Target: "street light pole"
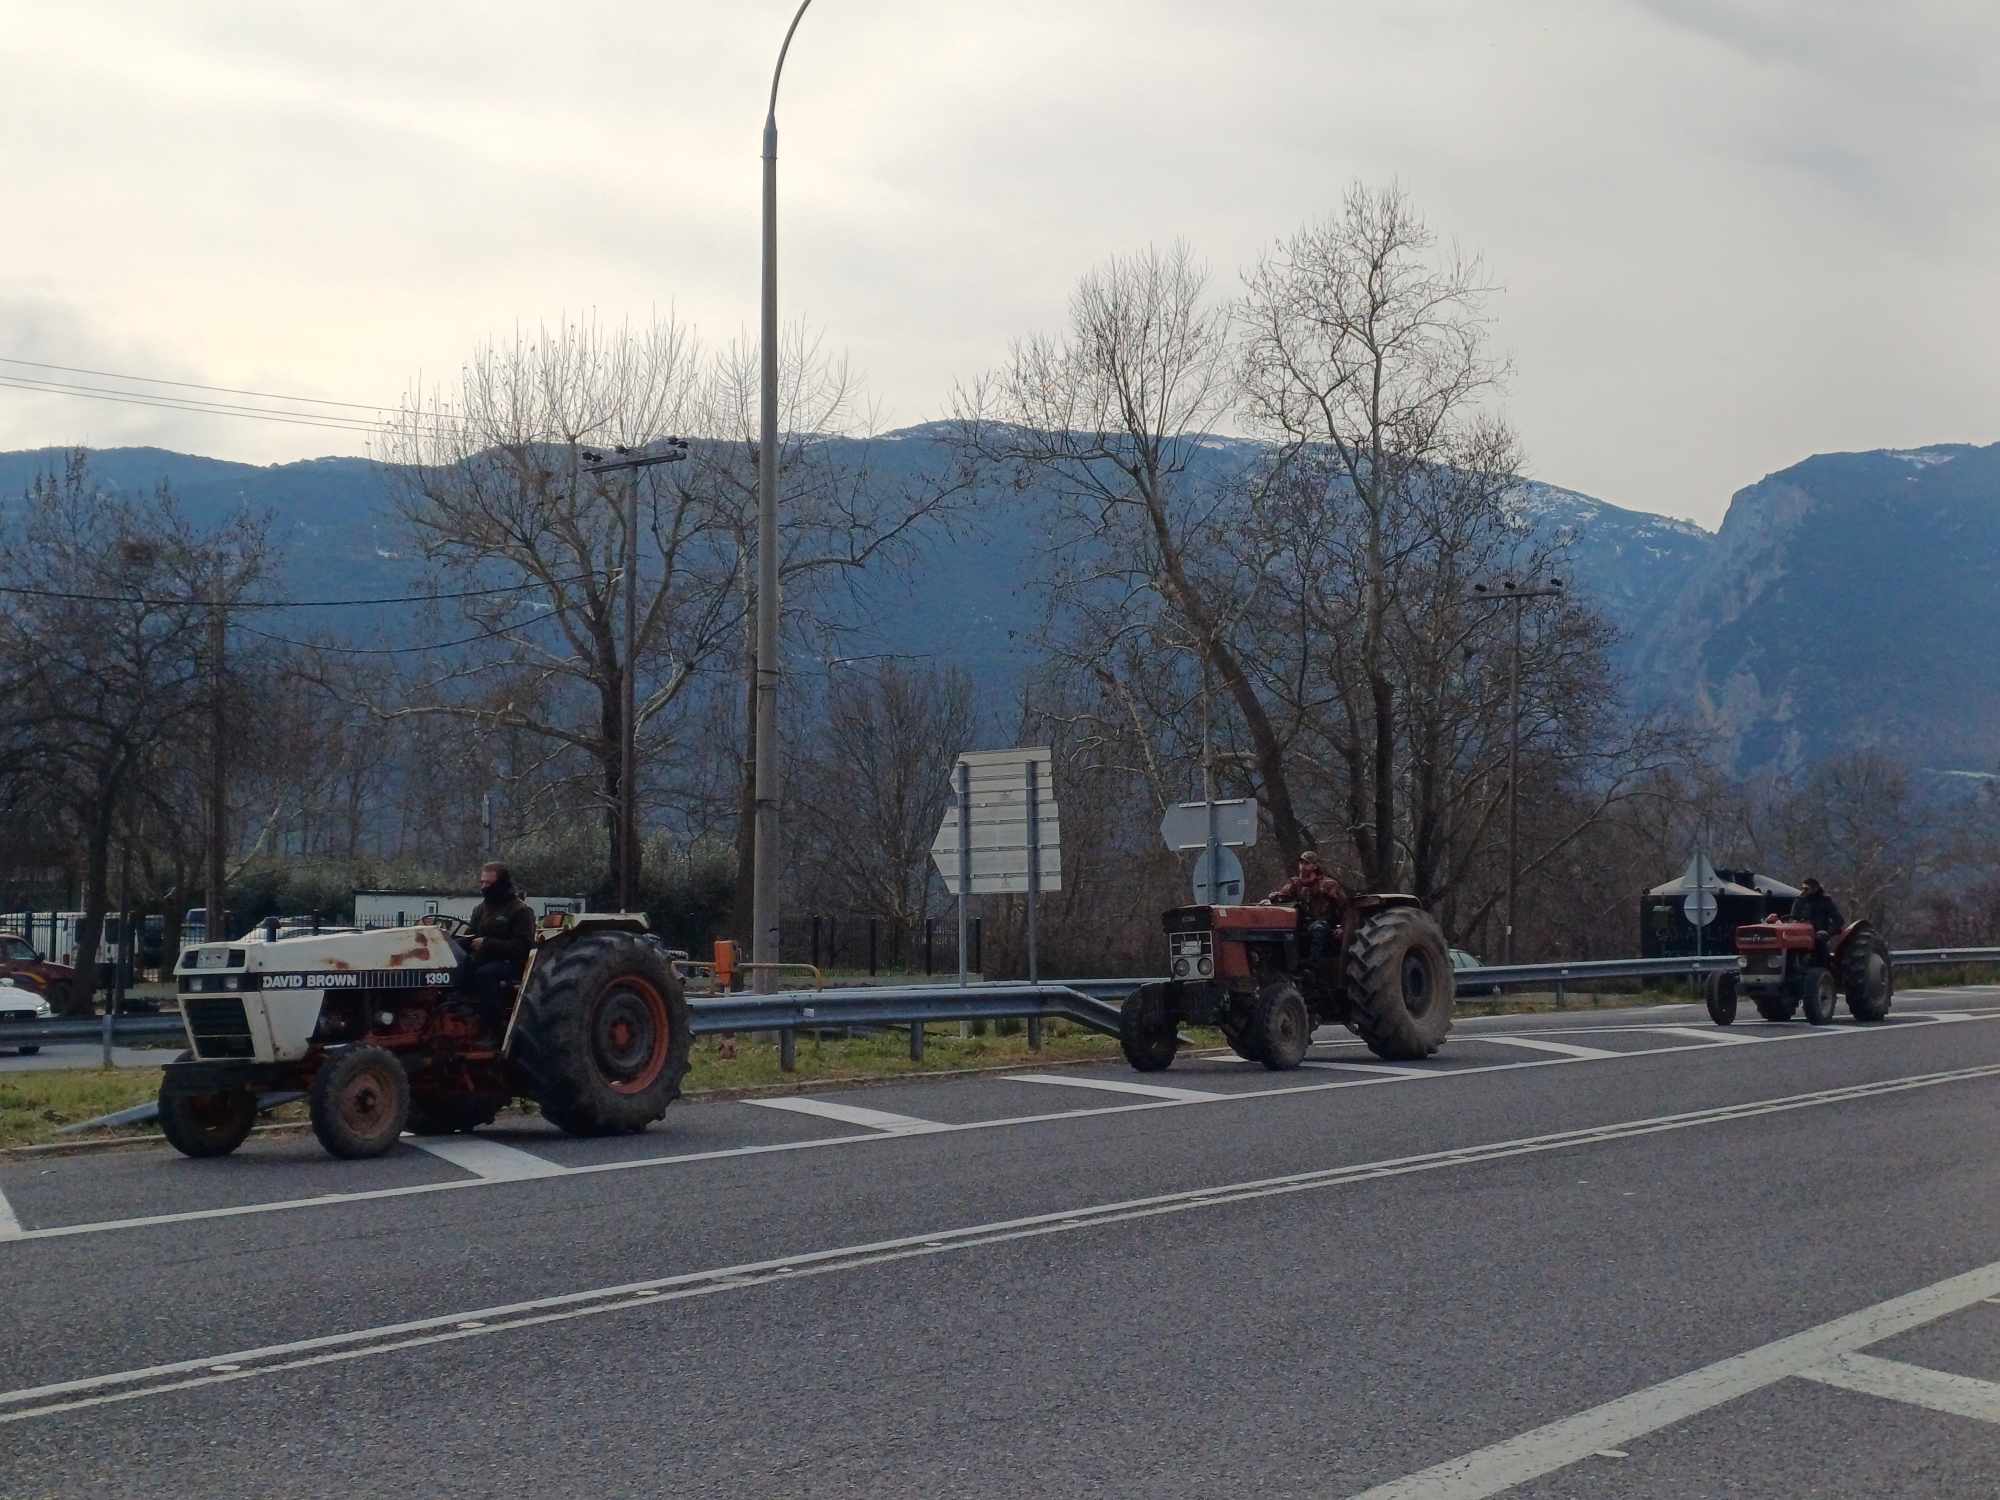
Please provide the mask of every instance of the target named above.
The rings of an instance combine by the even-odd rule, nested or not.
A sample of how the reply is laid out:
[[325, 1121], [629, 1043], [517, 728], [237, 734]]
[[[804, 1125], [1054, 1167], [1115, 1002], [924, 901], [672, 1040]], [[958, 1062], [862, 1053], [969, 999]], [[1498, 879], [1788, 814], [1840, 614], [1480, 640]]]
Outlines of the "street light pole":
[[[783, 65], [793, 36], [811, 0], [802, 0], [787, 30], [774, 70], [762, 148], [762, 231], [761, 394], [758, 505], [758, 582], [755, 672], [756, 676], [752, 909], [753, 913], [752, 960], [760, 966], [779, 961], [779, 836], [778, 655], [779, 585], [777, 508], [777, 409], [778, 361], [776, 230], [777, 126], [775, 108]], [[761, 967], [752, 970], [759, 992], [772, 989], [776, 971]]]
[[[624, 594], [624, 625], [620, 759], [617, 900], [619, 911], [635, 910], [639, 895], [636, 878], [638, 848], [636, 796], [636, 708], [638, 588], [638, 484], [635, 478], [628, 490], [623, 509], [624, 562], [621, 583]], [[687, 457], [687, 440], [669, 437], [663, 453], [638, 454], [626, 446], [616, 447], [617, 459], [607, 459], [593, 451], [582, 452], [583, 468], [594, 475], [679, 462]]]
[[1564, 590], [1561, 581], [1552, 579], [1546, 587], [1520, 587], [1510, 578], [1495, 592], [1483, 584], [1475, 585], [1471, 604], [1503, 601], [1513, 606], [1510, 688], [1511, 717], [1508, 786], [1508, 842], [1505, 933], [1503, 963], [1514, 963], [1518, 876], [1518, 764], [1520, 737], [1520, 674], [1522, 647], [1521, 605], [1528, 599], [1560, 596]]

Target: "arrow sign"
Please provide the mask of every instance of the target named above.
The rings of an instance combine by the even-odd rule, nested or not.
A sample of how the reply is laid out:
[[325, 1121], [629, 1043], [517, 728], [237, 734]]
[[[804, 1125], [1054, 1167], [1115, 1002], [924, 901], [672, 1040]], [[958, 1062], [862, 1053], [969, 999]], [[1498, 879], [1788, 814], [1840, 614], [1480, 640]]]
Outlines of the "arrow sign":
[[[1167, 848], [1176, 852], [1205, 848], [1209, 841], [1209, 805], [1206, 801], [1177, 804], [1166, 811], [1159, 829]], [[1214, 803], [1218, 843], [1230, 847], [1249, 847], [1256, 843], [1258, 832], [1258, 804], [1254, 798], [1219, 799]]]
[[[1061, 887], [1060, 816], [1053, 790], [1052, 753], [1048, 747], [1026, 747], [1012, 750], [965, 753], [958, 758], [952, 793], [930, 851], [947, 890], [953, 895], [1015, 893], [1060, 891]], [[961, 867], [970, 875], [970, 892], [961, 892]], [[1030, 847], [1030, 812], [1036, 833], [1032, 859]], [[965, 788], [962, 820], [959, 794], [961, 779]]]

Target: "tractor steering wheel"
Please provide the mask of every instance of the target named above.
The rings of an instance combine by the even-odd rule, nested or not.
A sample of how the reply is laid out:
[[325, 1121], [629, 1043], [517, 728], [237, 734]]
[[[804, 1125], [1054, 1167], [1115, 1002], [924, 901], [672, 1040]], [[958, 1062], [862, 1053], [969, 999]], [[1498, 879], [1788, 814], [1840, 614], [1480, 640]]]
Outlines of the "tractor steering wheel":
[[421, 919], [421, 924], [438, 927], [455, 940], [462, 940], [471, 933], [471, 923], [466, 919], [454, 915], [441, 913], [431, 913]]

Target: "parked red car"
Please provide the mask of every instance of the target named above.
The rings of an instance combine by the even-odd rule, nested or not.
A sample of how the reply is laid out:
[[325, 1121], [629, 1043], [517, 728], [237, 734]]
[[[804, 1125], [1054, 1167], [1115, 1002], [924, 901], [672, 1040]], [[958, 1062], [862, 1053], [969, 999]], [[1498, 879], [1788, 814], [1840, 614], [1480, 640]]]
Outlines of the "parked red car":
[[18, 986], [34, 990], [58, 1013], [65, 1012], [74, 990], [76, 972], [72, 967], [45, 961], [27, 939], [15, 933], [0, 931], [0, 976], [12, 977]]

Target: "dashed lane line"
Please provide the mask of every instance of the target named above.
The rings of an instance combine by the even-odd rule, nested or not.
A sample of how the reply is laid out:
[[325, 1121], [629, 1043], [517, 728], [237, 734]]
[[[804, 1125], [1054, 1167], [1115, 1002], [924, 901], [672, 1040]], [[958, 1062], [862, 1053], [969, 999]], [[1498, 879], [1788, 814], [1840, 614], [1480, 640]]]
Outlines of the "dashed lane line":
[[[586, 1290], [0, 1392], [0, 1424], [468, 1339], [901, 1260], [928, 1257], [1033, 1237], [1061, 1234], [1247, 1201], [1472, 1165], [2000, 1076], [1999, 1063], [1732, 1105], [1045, 1213]], [[1467, 1500], [1490, 1494], [1679, 1419], [1666, 1413], [1685, 1406], [1689, 1414], [1730, 1398], [1715, 1390], [1757, 1388], [2000, 1292], [1999, 1263], [1706, 1369], [1421, 1475], [1369, 1495], [1377, 1500]], [[1472, 1463], [1481, 1476], [1509, 1472], [1523, 1461], [1515, 1446], [1525, 1443], [1536, 1465], [1490, 1488], [1436, 1488], [1430, 1476]], [[1546, 1460], [1574, 1449], [1580, 1432], [1585, 1446], [1571, 1457]], [[1484, 1460], [1500, 1449], [1509, 1450], [1498, 1463]]]
[[941, 1123], [916, 1117], [805, 1097], [744, 1100], [742, 1102], [757, 1107], [785, 1111], [886, 1132], [908, 1134], [935, 1131], [942, 1128]]
[[488, 1181], [522, 1181], [564, 1174], [564, 1167], [529, 1152], [483, 1137], [461, 1134], [457, 1135], [407, 1137], [408, 1144]]
[[1858, 1353], [1841, 1354], [1826, 1364], [1799, 1372], [1801, 1377], [1829, 1386], [1953, 1415], [2000, 1423], [2000, 1384]]
[[1999, 1261], [1748, 1351], [1363, 1492], [1356, 1500], [1484, 1500], [1608, 1450], [1622, 1450], [1631, 1442], [1793, 1376], [1808, 1374], [1863, 1348], [1953, 1314], [2000, 1291]]
[[1183, 1102], [1206, 1101], [1232, 1097], [1212, 1091], [1195, 1090], [1165, 1085], [1145, 1084], [1087, 1076], [1071, 1076], [1037, 1073], [1005, 1074], [1006, 1081], [1095, 1090], [1160, 1100]]
[[[1467, 1067], [1414, 1068], [1404, 1075], [1348, 1077], [1326, 1082], [1207, 1093], [1185, 1089], [1186, 1098], [1144, 1098], [1129, 1104], [1111, 1104], [987, 1120], [939, 1125], [934, 1133], [961, 1133], [1103, 1118], [1125, 1113], [1283, 1098], [1349, 1088], [1399, 1086], [1425, 1079], [1450, 1079], [1583, 1064], [1586, 1060], [1552, 1056], [1520, 1061]], [[493, 1186], [508, 1179], [469, 1177], [450, 1181], [321, 1194], [315, 1196], [21, 1229], [11, 1243], [135, 1230], [209, 1220], [308, 1210]], [[795, 1151], [825, 1149], [898, 1139], [913, 1133], [870, 1130], [857, 1134], [659, 1155], [568, 1167], [550, 1175], [577, 1178], [613, 1172], [647, 1170]], [[1681, 1045], [1612, 1053], [1600, 1061], [1649, 1058], [1711, 1050], [1710, 1033], [1682, 1028], [1699, 1040]], [[1877, 1026], [1802, 1030], [1790, 1034], [1733, 1040], [1780, 1044], [1836, 1030], [1875, 1036], [1909, 1035], [1914, 1028]], [[1999, 1010], [1972, 1019], [2000, 1020]], [[1000, 1080], [1022, 1075], [998, 1074]], [[0, 1246], [11, 1241], [0, 1234]]]

